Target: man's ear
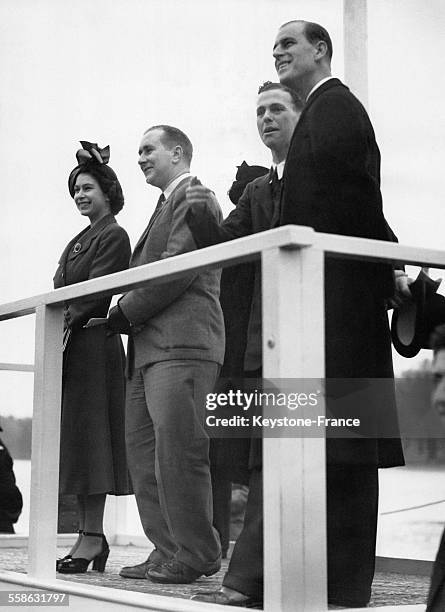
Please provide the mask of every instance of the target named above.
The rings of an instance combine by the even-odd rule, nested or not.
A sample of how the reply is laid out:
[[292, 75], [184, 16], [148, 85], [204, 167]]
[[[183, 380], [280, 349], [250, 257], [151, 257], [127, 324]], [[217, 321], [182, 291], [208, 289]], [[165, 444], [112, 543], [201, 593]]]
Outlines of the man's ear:
[[320, 40], [314, 45], [316, 50], [316, 52], [315, 59], [319, 61], [324, 58], [327, 57], [328, 51], [327, 45], [325, 41]]
[[179, 163], [183, 158], [183, 150], [181, 146], [180, 145], [176, 145], [172, 150], [172, 162], [175, 164]]

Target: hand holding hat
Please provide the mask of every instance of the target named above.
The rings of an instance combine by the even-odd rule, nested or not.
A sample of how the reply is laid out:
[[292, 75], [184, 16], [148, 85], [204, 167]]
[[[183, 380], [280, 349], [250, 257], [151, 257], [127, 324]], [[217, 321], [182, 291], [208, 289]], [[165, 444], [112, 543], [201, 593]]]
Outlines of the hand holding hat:
[[442, 280], [434, 280], [429, 277], [426, 270], [422, 269], [414, 282], [408, 286], [413, 300], [394, 310], [391, 325], [391, 334], [394, 347], [400, 355], [408, 358], [416, 356], [421, 348], [430, 348], [429, 337], [436, 326], [445, 322], [445, 297], [436, 292]]

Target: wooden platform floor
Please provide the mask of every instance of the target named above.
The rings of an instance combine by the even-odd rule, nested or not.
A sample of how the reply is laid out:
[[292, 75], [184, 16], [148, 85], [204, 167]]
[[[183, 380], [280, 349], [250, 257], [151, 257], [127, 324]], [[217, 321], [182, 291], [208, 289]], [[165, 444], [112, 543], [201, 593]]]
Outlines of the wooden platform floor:
[[[58, 575], [59, 579], [80, 583], [141, 592], [188, 599], [199, 590], [213, 590], [219, 588], [224, 574], [227, 568], [228, 561], [224, 560], [220, 572], [210, 577], [204, 577], [189, 585], [165, 585], [153, 583], [146, 580], [123, 579], [118, 574], [120, 569], [125, 565], [132, 565], [143, 561], [147, 556], [147, 549], [134, 546], [112, 546], [106, 569], [103, 574], [90, 571], [84, 574], [65, 576]], [[390, 605], [425, 604], [427, 595], [429, 582], [428, 577], [378, 572], [375, 577], [370, 607]], [[7, 548], [0, 548], [0, 565], [2, 569], [20, 572], [26, 572], [27, 556], [27, 549]], [[57, 551], [60, 557], [66, 554], [67, 550], [62, 548]]]

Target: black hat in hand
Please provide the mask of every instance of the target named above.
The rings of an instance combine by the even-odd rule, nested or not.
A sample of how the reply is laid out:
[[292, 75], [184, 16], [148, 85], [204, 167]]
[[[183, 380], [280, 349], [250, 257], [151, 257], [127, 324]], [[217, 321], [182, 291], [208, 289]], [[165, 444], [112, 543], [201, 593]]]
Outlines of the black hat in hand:
[[441, 281], [431, 279], [422, 269], [416, 280], [409, 287], [412, 294], [412, 301], [405, 304], [400, 308], [394, 310], [391, 325], [391, 333], [393, 344], [398, 353], [404, 357], [410, 358], [416, 356], [421, 348], [431, 348], [429, 344], [429, 337], [436, 326], [445, 322], [445, 297], [436, 293]]

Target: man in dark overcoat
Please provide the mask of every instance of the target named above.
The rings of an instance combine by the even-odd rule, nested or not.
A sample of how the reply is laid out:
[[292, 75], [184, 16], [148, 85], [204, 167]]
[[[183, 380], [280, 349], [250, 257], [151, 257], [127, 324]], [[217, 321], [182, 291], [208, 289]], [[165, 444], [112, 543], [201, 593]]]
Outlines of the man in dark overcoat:
[[[339, 80], [330, 77], [331, 39], [323, 27], [298, 21], [286, 24], [280, 29], [274, 48], [277, 72], [282, 83], [297, 90], [305, 106], [293, 135], [284, 170], [282, 194], [275, 225], [295, 224], [312, 226], [316, 231], [387, 240], [397, 240], [383, 217], [380, 187], [380, 156], [370, 121], [361, 104]], [[369, 600], [374, 571], [378, 497], [378, 468], [404, 464], [399, 439], [379, 439], [375, 437], [367, 439], [327, 440], [327, 463], [328, 599], [331, 605], [364, 607]], [[394, 295], [394, 269], [389, 265], [327, 259], [325, 297], [326, 377], [330, 379], [385, 378], [390, 380], [376, 407], [384, 410], [388, 431], [398, 433], [394, 392], [391, 380], [393, 373], [385, 301]], [[233, 557], [223, 585], [236, 590], [253, 600], [261, 596], [262, 578], [262, 560], [255, 560], [255, 553], [261, 555], [261, 480], [257, 470], [253, 470], [251, 479], [247, 515], [247, 526], [236, 546], [237, 556]], [[206, 601], [226, 603], [222, 594], [208, 594]], [[398, 276], [398, 288], [402, 295], [407, 291], [405, 276]], [[239, 557], [245, 558], [245, 571], [232, 572], [233, 566], [243, 567]], [[367, 410], [372, 411], [372, 398], [368, 398]], [[260, 466], [260, 457], [256, 456], [256, 467]], [[328, 382], [328, 393], [334, 387]]]
[[[331, 75], [332, 42], [327, 31], [319, 25], [302, 21], [292, 21], [280, 27], [273, 50], [279, 81], [296, 90], [305, 105], [291, 142], [284, 173], [280, 217], [280, 225], [293, 224], [310, 226], [319, 232], [384, 240], [392, 239], [383, 215], [380, 187], [380, 154], [370, 120], [363, 106], [347, 87]], [[328, 598], [331, 604], [364, 607], [370, 598], [374, 567], [378, 496], [378, 468], [404, 464], [400, 440], [371, 438], [363, 440], [327, 440]], [[393, 374], [389, 332], [386, 311], [386, 301], [394, 292], [393, 270], [391, 265], [327, 258], [325, 264], [325, 299], [326, 379], [330, 379], [391, 378]], [[394, 390], [391, 384], [384, 396], [384, 408], [390, 431], [397, 430]]]

